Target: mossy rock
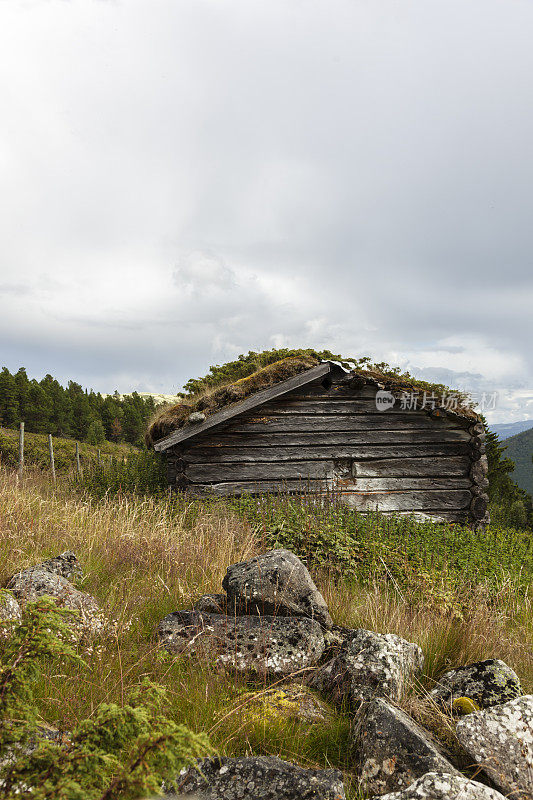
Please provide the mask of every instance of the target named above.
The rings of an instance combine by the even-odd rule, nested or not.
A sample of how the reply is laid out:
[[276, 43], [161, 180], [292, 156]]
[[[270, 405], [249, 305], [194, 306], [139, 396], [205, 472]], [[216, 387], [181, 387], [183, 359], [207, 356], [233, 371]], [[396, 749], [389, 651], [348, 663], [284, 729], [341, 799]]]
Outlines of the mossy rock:
[[333, 713], [329, 705], [319, 698], [317, 694], [305, 686], [298, 684], [287, 684], [289, 685], [278, 686], [259, 692], [245, 695], [247, 702], [243, 712], [247, 719], [253, 722], [274, 724], [288, 720], [313, 724], [330, 722], [333, 717]]

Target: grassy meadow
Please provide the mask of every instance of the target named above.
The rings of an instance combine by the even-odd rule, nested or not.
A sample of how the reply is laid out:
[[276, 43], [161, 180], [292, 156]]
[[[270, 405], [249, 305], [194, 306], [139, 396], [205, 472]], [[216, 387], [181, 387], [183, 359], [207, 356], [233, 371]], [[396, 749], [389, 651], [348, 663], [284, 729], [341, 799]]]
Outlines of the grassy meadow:
[[533, 691], [533, 609], [531, 593], [533, 562], [530, 533], [497, 527], [478, 534], [454, 525], [436, 527], [402, 518], [356, 515], [332, 503], [325, 505], [312, 498], [263, 498], [226, 501], [190, 501], [164, 493], [143, 496], [121, 489], [103, 494], [94, 474], [86, 485], [60, 480], [54, 489], [47, 473], [30, 469], [20, 481], [11, 469], [0, 469], [0, 579], [4, 580], [13, 572], [65, 550], [75, 551], [86, 574], [79, 587], [95, 596], [108, 616], [117, 621], [116, 634], [82, 649], [84, 664], [45, 667], [37, 687], [40, 715], [45, 723], [67, 730], [76, 722], [92, 715], [102, 701], [121, 702], [128, 690], [146, 677], [165, 686], [169, 694], [168, 716], [208, 735], [219, 754], [274, 754], [307, 766], [336, 766], [349, 773], [352, 760], [349, 717], [337, 710], [329, 722], [313, 725], [256, 715], [257, 695], [269, 687], [265, 682], [221, 672], [210, 663], [173, 658], [159, 650], [153, 635], [157, 622], [171, 611], [187, 607], [204, 592], [219, 592], [227, 566], [277, 545], [291, 548], [307, 562], [337, 624], [395, 633], [421, 645], [426, 659], [423, 678], [405, 694], [404, 705], [416, 717], [446, 730], [453, 743], [453, 725], [433, 710], [424, 694], [444, 670], [483, 658], [502, 658], [519, 674], [525, 691]]

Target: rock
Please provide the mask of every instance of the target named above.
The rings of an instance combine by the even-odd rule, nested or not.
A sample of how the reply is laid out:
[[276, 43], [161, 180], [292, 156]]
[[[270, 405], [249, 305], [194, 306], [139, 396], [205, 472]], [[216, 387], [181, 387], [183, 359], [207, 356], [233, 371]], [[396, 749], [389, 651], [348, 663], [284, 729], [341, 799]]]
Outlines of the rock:
[[282, 760], [276, 757], [258, 756], [256, 757], [205, 759], [198, 761], [199, 769], [191, 768], [184, 770], [178, 780], [178, 795], [170, 795], [175, 798], [193, 794], [200, 800], [291, 800], [345, 800], [345, 795], [341, 772], [333, 769], [325, 770], [305, 769]]
[[0, 621], [20, 621], [21, 617], [21, 610], [19, 604], [12, 594], [0, 590]]
[[505, 794], [512, 795], [513, 800], [530, 800], [533, 796], [533, 695], [525, 695], [498, 706], [471, 714], [463, 718], [457, 723], [456, 732], [460, 742], [470, 755], [484, 770], [493, 782]]
[[223, 594], [204, 594], [193, 604], [193, 609], [197, 611], [218, 614], [225, 614], [227, 610], [227, 597]]
[[449, 708], [457, 698], [469, 698], [481, 709], [504, 703], [522, 694], [519, 678], [511, 668], [501, 660], [490, 659], [473, 663], [463, 667], [449, 671], [439, 678], [437, 686], [430, 693], [430, 697], [436, 702]]
[[83, 578], [83, 572], [76, 556], [72, 551], [65, 551], [59, 555], [28, 568], [12, 576], [10, 582], [19, 576], [28, 574], [34, 571], [41, 572], [47, 572], [64, 577], [69, 580], [77, 580]]
[[315, 664], [320, 658], [324, 650], [324, 640], [322, 630], [318, 622], [308, 619], [265, 616], [241, 616], [233, 617], [194, 611], [177, 611], [165, 617], [158, 626], [158, 635], [162, 644], [169, 652], [177, 654], [202, 654], [214, 657], [217, 663], [241, 671], [255, 671], [286, 675]]
[[429, 772], [435, 772], [458, 775], [459, 773], [436, 744], [429, 733], [422, 728], [403, 711], [384, 700], [378, 699], [366, 704], [359, 720], [355, 734], [357, 757], [359, 761], [361, 785], [365, 793], [379, 795], [404, 789]]
[[423, 665], [423, 655], [419, 646], [409, 642], [394, 634], [380, 634], [365, 630], [353, 630], [341, 646], [336, 656], [312, 675], [309, 682], [312, 687], [331, 695], [336, 702], [347, 700], [354, 706], [362, 700], [368, 700], [378, 697], [385, 697], [396, 701], [400, 699], [406, 680], [420, 672]]
[[497, 791], [475, 781], [469, 780], [461, 775], [430, 772], [414, 782], [406, 789], [384, 795], [379, 798], [375, 797], [370, 800], [505, 800], [504, 796]]
[[199, 411], [195, 412], [192, 412], [188, 417], [188, 422], [194, 424], [198, 424], [203, 423], [206, 419], [206, 415], [202, 412], [197, 412]]
[[223, 587], [228, 596], [228, 606], [248, 614], [263, 614], [279, 616], [300, 616], [312, 618], [328, 629], [333, 624], [324, 600], [314, 583], [306, 567], [292, 552], [284, 549], [277, 549], [249, 560], [230, 566], [223, 580]]
[[289, 720], [294, 720], [309, 723], [309, 731], [312, 724], [330, 722], [333, 717], [332, 711], [328, 705], [306, 686], [299, 684], [288, 684], [243, 696], [241, 700], [246, 701], [242, 713], [247, 719], [261, 723], [277, 723]]
[[48, 596], [55, 600], [58, 606], [79, 612], [79, 617], [73, 622], [73, 626], [89, 633], [101, 633], [105, 626], [103, 614], [97, 602], [92, 596], [77, 589], [65, 578], [58, 574], [33, 568], [13, 575], [7, 586], [18, 600], [26, 602], [35, 602], [39, 597]]

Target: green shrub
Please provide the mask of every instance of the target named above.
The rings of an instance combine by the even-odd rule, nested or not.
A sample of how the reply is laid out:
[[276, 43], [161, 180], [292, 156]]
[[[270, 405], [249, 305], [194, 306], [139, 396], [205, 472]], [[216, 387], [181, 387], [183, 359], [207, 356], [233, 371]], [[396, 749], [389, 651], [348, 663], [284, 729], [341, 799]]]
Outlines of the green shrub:
[[36, 722], [38, 714], [32, 691], [45, 662], [81, 661], [68, 643], [69, 630], [65, 622], [66, 612], [58, 609], [49, 599], [26, 605], [20, 624], [2, 623], [3, 635], [0, 641], [0, 760], [1, 768], [0, 797], [12, 800], [28, 795], [28, 786], [33, 800], [116, 800], [130, 800], [161, 791], [162, 784], [173, 785], [182, 767], [211, 751], [206, 735], [194, 733], [164, 716], [166, 693], [162, 687], [145, 681], [130, 691], [123, 704], [105, 703], [97, 707], [91, 717], [78, 723], [62, 743], [39, 738]]

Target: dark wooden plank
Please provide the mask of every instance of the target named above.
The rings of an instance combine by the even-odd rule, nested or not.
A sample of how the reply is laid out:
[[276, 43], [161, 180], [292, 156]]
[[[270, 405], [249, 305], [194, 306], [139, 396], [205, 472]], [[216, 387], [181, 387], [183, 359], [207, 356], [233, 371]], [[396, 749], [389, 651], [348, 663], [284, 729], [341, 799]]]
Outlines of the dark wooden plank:
[[352, 475], [357, 478], [364, 477], [395, 477], [410, 476], [415, 477], [432, 476], [436, 477], [467, 476], [469, 472], [471, 463], [469, 457], [450, 457], [379, 459], [353, 462]]
[[186, 470], [187, 479], [195, 483], [217, 483], [223, 481], [269, 480], [290, 479], [300, 480], [315, 479], [325, 479], [333, 473], [334, 463], [330, 460], [309, 461], [242, 463], [229, 463], [219, 464], [203, 463], [189, 464]]
[[353, 480], [340, 480], [334, 484], [339, 491], [350, 491], [352, 486], [356, 492], [403, 492], [409, 490], [434, 490], [465, 489], [470, 488], [471, 484], [469, 477], [419, 477], [404, 476], [400, 477], [379, 477], [357, 478]]
[[324, 494], [328, 492], [328, 485], [326, 481], [315, 480], [311, 481], [293, 480], [295, 481], [255, 481], [223, 482], [215, 484], [190, 484], [186, 490], [188, 495], [195, 497], [202, 497], [212, 495], [223, 497], [238, 496], [248, 494], [261, 495], [267, 493], [290, 494], [313, 494], [317, 493]]
[[380, 430], [425, 429], [429, 428], [437, 430], [448, 429], [459, 429], [458, 424], [445, 418], [434, 419], [428, 416], [408, 413], [389, 415], [385, 413], [368, 414], [318, 415], [304, 415], [281, 417], [262, 415], [259, 408], [255, 414], [234, 421], [227, 431], [243, 433], [270, 432], [295, 432], [314, 431], [319, 432], [361, 430]]
[[163, 451], [178, 443], [223, 423], [236, 416], [308, 383], [320, 377], [328, 374], [333, 367], [330, 363], [326, 362], [267, 389], [259, 392], [239, 402], [233, 404], [209, 416], [203, 423], [187, 425], [154, 444], [154, 450]]
[[306, 399], [291, 401], [286, 400], [264, 404], [260, 411], [261, 415], [277, 415], [282, 416], [300, 414], [323, 414], [327, 415], [340, 414], [369, 413], [374, 414], [407, 414], [423, 416], [427, 416], [428, 411], [420, 409], [416, 410], [402, 409], [399, 402], [385, 412], [377, 409], [374, 398], [353, 398], [351, 399], [333, 399], [329, 400], [319, 399]]
[[377, 509], [384, 512], [409, 511], [423, 511], [427, 513], [446, 516], [453, 518], [455, 513], [463, 512], [462, 517], [466, 514], [471, 498], [469, 490], [447, 490], [411, 491], [392, 493], [378, 493], [351, 492], [333, 493], [329, 492], [326, 485], [319, 481], [309, 482], [295, 481], [273, 482], [224, 482], [216, 484], [189, 485], [186, 493], [194, 497], [217, 496], [221, 497], [236, 496], [247, 494], [263, 494], [267, 492], [313, 494], [331, 494], [358, 511], [373, 511]]
[[345, 386], [333, 385], [328, 389], [324, 388], [321, 381], [314, 384], [307, 385], [304, 389], [295, 390], [287, 395], [287, 398], [297, 401], [301, 400], [352, 399], [363, 399], [374, 400], [377, 389], [375, 386], [366, 386], [359, 389], [352, 388]]
[[468, 442], [449, 442], [447, 443], [435, 443], [396, 445], [326, 445], [276, 446], [275, 442], [271, 446], [267, 444], [262, 447], [248, 447], [246, 442], [242, 447], [229, 447], [213, 446], [195, 447], [183, 453], [183, 460], [188, 463], [272, 462], [281, 461], [343, 458], [354, 459], [397, 458], [410, 458], [436, 456], [468, 455]]
[[[187, 466], [186, 475], [189, 480], [196, 483], [231, 481], [291, 479], [325, 479], [341, 472], [333, 460], [305, 460], [300, 461], [243, 463], [192, 463]], [[356, 462], [352, 466], [352, 477], [400, 477], [404, 476], [419, 477], [438, 477], [467, 476], [470, 466], [470, 460], [462, 457], [434, 457], [435, 458], [378, 459]]]
[[241, 433], [219, 430], [190, 441], [178, 447], [178, 452], [192, 452], [194, 448], [214, 447], [218, 448], [239, 447], [290, 446], [294, 447], [318, 445], [343, 446], [391, 445], [395, 446], [399, 445], [431, 443], [469, 443], [472, 437], [466, 430], [441, 428], [434, 429], [430, 428], [414, 430], [397, 430], [393, 432], [386, 430], [314, 432], [257, 433], [253, 432]]

